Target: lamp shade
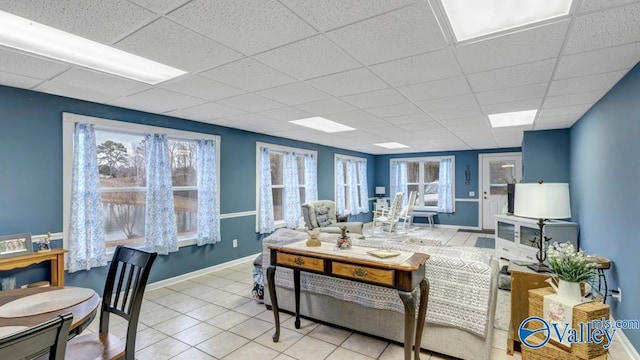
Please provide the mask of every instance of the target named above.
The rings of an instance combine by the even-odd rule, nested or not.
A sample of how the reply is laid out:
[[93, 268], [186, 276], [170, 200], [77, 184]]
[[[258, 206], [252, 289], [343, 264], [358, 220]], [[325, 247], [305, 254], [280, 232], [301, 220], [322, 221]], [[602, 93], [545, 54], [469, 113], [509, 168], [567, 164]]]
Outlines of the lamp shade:
[[386, 190], [384, 186], [376, 186], [375, 189], [375, 194], [378, 195], [384, 195], [386, 192]]
[[521, 183], [515, 185], [514, 215], [523, 217], [541, 219], [565, 219], [571, 217], [571, 213], [569, 193], [569, 188], [567, 183], [546, 183]]

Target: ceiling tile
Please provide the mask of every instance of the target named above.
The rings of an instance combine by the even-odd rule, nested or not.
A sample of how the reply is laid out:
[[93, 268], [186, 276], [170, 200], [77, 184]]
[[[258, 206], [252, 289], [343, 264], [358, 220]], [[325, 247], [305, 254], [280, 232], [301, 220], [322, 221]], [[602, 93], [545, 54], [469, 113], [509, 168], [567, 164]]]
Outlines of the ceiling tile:
[[569, 19], [554, 23], [487, 39], [457, 46], [457, 52], [460, 65], [464, 71], [471, 73], [479, 72], [509, 66], [557, 57], [560, 52], [569, 23]]
[[252, 59], [247, 58], [201, 73], [202, 75], [221, 82], [237, 87], [246, 91], [256, 91], [290, 83], [296, 80]]
[[453, 96], [439, 99], [431, 100], [420, 101], [415, 103], [423, 110], [428, 113], [436, 112], [440, 111], [464, 108], [474, 107], [478, 106], [474, 96], [471, 94], [467, 94], [465, 95]]
[[549, 59], [547, 60], [539, 61], [526, 64], [518, 65], [469, 75], [469, 79], [472, 89], [476, 91], [483, 91], [503, 89], [536, 83], [543, 81], [549, 81], [556, 61], [555, 59]]
[[410, 115], [406, 115], [394, 117], [388, 117], [384, 119], [391, 124], [398, 125], [425, 122], [431, 122], [435, 120], [432, 117], [422, 112], [421, 113]]
[[572, 115], [577, 116], [576, 119], [587, 111], [591, 108], [592, 104], [583, 104], [581, 105], [573, 105], [569, 106], [548, 108], [546, 107], [541, 110], [540, 117], [552, 117], [568, 115]]
[[609, 90], [605, 89], [598, 90], [578, 93], [561, 95], [555, 96], [549, 96], [545, 99], [544, 104], [545, 108], [559, 107], [572, 105], [589, 104], [594, 104]]
[[432, 119], [428, 120], [419, 122], [414, 122], [402, 124], [399, 124], [398, 127], [409, 131], [429, 129], [430, 130], [441, 129], [443, 128], [441, 124]]
[[584, 15], [576, 17], [564, 49], [564, 54], [571, 54], [640, 41], [640, 26], [638, 26], [638, 20], [640, 17], [640, 3], [636, 3], [631, 5]]
[[6, 49], [0, 47], [0, 71], [40, 79], [48, 79], [70, 68], [70, 65], [44, 59], [34, 56], [27, 55], [19, 52], [16, 52]]
[[542, 97], [537, 99], [532, 99], [515, 101], [497, 104], [485, 105], [481, 107], [485, 114], [496, 114], [510, 112], [540, 109], [542, 104]]
[[302, 82], [298, 82], [289, 84], [261, 91], [258, 94], [282, 103], [289, 105], [296, 105], [304, 103], [322, 100], [331, 98], [331, 96]]
[[150, 10], [161, 14], [165, 14], [172, 10], [173, 10], [192, 0], [129, 0]]
[[100, 1], [71, 0], [59, 1], [52, 1], [41, 0], [37, 1], [0, 1], [0, 9], [13, 14], [65, 31], [80, 36], [104, 43], [111, 44], [126, 35], [148, 23], [156, 18], [155, 14], [139, 6], [124, 0]]
[[214, 1], [204, 0], [195, 0], [167, 15], [172, 19], [212, 39], [219, 41], [225, 45], [248, 55], [257, 53], [310, 36], [317, 32], [277, 1], [273, 0]]
[[341, 96], [366, 92], [387, 88], [387, 85], [381, 80], [367, 69], [362, 68], [353, 70], [326, 76], [306, 81], [311, 85], [335, 96]]
[[335, 98], [330, 98], [332, 99], [323, 100], [315, 102], [302, 104], [297, 106], [297, 108], [315, 115], [321, 115], [351, 111], [356, 110], [355, 107], [340, 100]]
[[369, 65], [431, 51], [444, 48], [447, 44], [439, 25], [427, 2], [419, 2], [414, 5], [397, 10], [356, 23], [327, 33], [327, 35], [360, 61]]
[[430, 53], [414, 56], [369, 67], [370, 69], [388, 83], [394, 86], [400, 86], [441, 79], [458, 76], [462, 74], [453, 53], [448, 49]]
[[59, 82], [46, 81], [32, 89], [41, 92], [84, 100], [94, 102], [103, 103], [118, 97], [118, 95], [101, 91], [74, 86]]
[[547, 96], [553, 96], [602, 89], [609, 89], [615, 85], [626, 73], [626, 70], [620, 70], [611, 72], [567, 79], [559, 80], [555, 80], [551, 82]]
[[397, 87], [399, 91], [412, 101], [416, 101], [434, 99], [466, 94], [470, 93], [470, 89], [465, 78], [461, 76], [451, 78], [426, 82], [401, 87]]
[[163, 83], [160, 87], [187, 95], [197, 97], [211, 101], [222, 99], [242, 94], [244, 93], [244, 91], [234, 87], [197, 75], [190, 75], [192, 76], [183, 77], [173, 81]]
[[0, 71], [0, 84], [7, 86], [22, 88], [28, 89], [42, 82], [42, 80], [20, 75], [3, 72]]
[[242, 58], [241, 54], [194, 32], [165, 19], [159, 19], [117, 43], [117, 47], [124, 50], [186, 71], [195, 72], [224, 64]]
[[208, 120], [237, 115], [245, 113], [245, 111], [240, 110], [220, 104], [214, 102], [210, 102], [188, 108], [167, 112], [166, 115], [181, 117], [189, 119], [202, 121], [203, 120]]
[[287, 45], [255, 56], [255, 59], [300, 80], [308, 79], [356, 68], [361, 66], [346, 53], [328, 40], [323, 35], [319, 35]]
[[406, 102], [405, 98], [392, 88], [386, 88], [388, 89], [374, 91], [365, 93], [346, 96], [341, 97], [341, 99], [363, 109], [381, 106], [398, 104]]
[[597, 50], [585, 53], [563, 56], [560, 59], [553, 79], [563, 79], [596, 74], [632, 68], [640, 58], [640, 43], [619, 46]]
[[578, 11], [582, 13], [601, 10], [606, 9], [611, 7], [615, 7], [637, 1], [638, 0], [612, 0], [602, 1], [584, 0], [580, 0], [580, 5]]
[[390, 105], [386, 106], [371, 108], [367, 109], [367, 111], [377, 116], [382, 117], [394, 117], [422, 113], [422, 110], [413, 104], [409, 103], [404, 103], [402, 104]]
[[294, 107], [284, 107], [265, 111], [258, 113], [260, 115], [277, 120], [284, 121], [289, 121], [302, 119], [306, 118], [313, 117], [313, 115], [307, 112], [301, 110]]
[[476, 98], [481, 106], [522, 100], [535, 99], [539, 99], [544, 97], [548, 84], [547, 82], [546, 82], [512, 88], [479, 92], [476, 93]]
[[167, 90], [158, 88], [154, 88], [129, 96], [120, 98], [110, 102], [113, 105], [156, 113], [162, 113], [174, 110], [186, 108], [203, 103], [204, 100], [188, 96]]
[[[115, 94], [119, 96], [125, 96], [151, 88], [148, 84], [119, 77], [83, 68], [75, 67], [57, 76], [50, 81], [60, 83], [79, 88], [110, 94]], [[112, 96], [109, 100], [113, 99], [117, 96]]]
[[384, 120], [369, 113], [361, 110], [358, 110], [341, 113], [331, 114], [329, 119], [353, 127], [357, 129], [365, 129], [375, 127], [379, 127], [389, 125], [389, 123]]
[[218, 103], [224, 105], [233, 107], [244, 110], [248, 112], [258, 112], [276, 108], [283, 107], [283, 104], [276, 102], [258, 95], [249, 93], [225, 99], [218, 101]]
[[477, 117], [483, 116], [483, 115], [479, 108], [477, 106], [471, 107], [460, 109], [447, 110], [434, 112], [430, 113], [431, 116], [438, 121], [443, 121], [453, 119]]

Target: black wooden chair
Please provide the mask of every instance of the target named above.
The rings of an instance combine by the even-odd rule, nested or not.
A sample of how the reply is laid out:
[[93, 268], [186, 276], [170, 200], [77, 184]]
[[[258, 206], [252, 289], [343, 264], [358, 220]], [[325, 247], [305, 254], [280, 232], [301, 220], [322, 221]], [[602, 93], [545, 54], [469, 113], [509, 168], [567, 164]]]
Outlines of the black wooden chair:
[[[137, 328], [144, 292], [152, 265], [158, 254], [121, 246], [117, 246], [107, 276], [101, 307], [99, 333], [79, 336], [70, 341], [67, 346], [67, 358], [72, 359], [92, 360], [97, 359], [120, 359], [135, 360], [135, 345]], [[109, 318], [112, 314], [124, 318], [128, 324], [125, 344], [115, 335], [109, 333]]]
[[0, 339], [0, 359], [7, 360], [18, 360], [39, 358], [53, 360], [64, 360], [68, 336], [73, 317], [72, 313], [68, 313], [56, 317], [43, 323]]

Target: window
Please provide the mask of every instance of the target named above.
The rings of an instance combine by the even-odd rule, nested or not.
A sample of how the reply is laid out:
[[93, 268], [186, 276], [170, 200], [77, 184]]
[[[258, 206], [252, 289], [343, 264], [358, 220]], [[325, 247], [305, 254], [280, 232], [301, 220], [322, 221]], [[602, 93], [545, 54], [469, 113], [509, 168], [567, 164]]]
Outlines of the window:
[[406, 195], [411, 191], [417, 191], [418, 194], [415, 206], [419, 209], [428, 210], [436, 210], [442, 212], [453, 212], [453, 202], [455, 169], [454, 156], [446, 156], [444, 157], [434, 157], [403, 159], [395, 159], [391, 160], [391, 194], [398, 192], [402, 192]]
[[336, 207], [338, 214], [343, 215], [351, 214], [352, 215], [369, 212], [367, 176], [367, 160], [364, 158], [353, 157], [335, 154], [335, 195]]
[[[268, 233], [279, 227], [287, 227], [294, 228], [299, 225], [301, 214], [301, 204], [317, 200], [317, 191], [316, 164], [317, 152], [303, 149], [287, 147], [263, 143], [257, 143], [257, 153], [256, 158], [257, 170], [257, 207], [258, 211], [257, 224], [257, 231], [261, 233]], [[267, 159], [268, 155], [268, 163], [264, 163]]]
[[[75, 122], [92, 123], [95, 128], [96, 145], [100, 192], [103, 210], [104, 226], [107, 247], [114, 247], [121, 244], [128, 245], [140, 245], [144, 244], [145, 224], [146, 180], [145, 161], [145, 134], [154, 132], [167, 134], [171, 169], [171, 177], [178, 236], [181, 241], [188, 240], [187, 244], [194, 243], [197, 233], [198, 189], [197, 180], [196, 139], [216, 139], [216, 157], [219, 161], [219, 138], [216, 136], [94, 118], [71, 114], [65, 114], [64, 133], [65, 154], [72, 154], [72, 137]], [[69, 223], [69, 215], [70, 183], [72, 174], [71, 163], [71, 156], [65, 156], [64, 180], [65, 184], [65, 224]], [[216, 171], [217, 184], [219, 184], [219, 171]]]

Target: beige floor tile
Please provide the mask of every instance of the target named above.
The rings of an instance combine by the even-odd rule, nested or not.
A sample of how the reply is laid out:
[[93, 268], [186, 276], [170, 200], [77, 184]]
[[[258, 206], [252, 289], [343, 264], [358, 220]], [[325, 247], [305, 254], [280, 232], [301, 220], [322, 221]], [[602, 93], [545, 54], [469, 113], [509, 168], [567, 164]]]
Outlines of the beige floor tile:
[[289, 356], [284, 354], [281, 354], [274, 358], [274, 360], [297, 360]]
[[[234, 307], [234, 311], [253, 317], [259, 314], [260, 313], [265, 311], [265, 308], [263, 304], [256, 303], [255, 301], [249, 301], [235, 308]], [[273, 316], [273, 312], [269, 312], [272, 314]], [[272, 321], [270, 322], [273, 322], [273, 318]]]
[[202, 306], [195, 309], [186, 313], [186, 315], [201, 321], [205, 321], [210, 319], [227, 311], [228, 310], [220, 306], [207, 303], [207, 305]]
[[246, 285], [247, 284], [237, 282], [233, 282], [229, 284], [221, 287], [220, 288], [220, 289], [231, 293], [237, 293], [240, 291], [250, 292], [251, 288]]
[[266, 332], [272, 333], [274, 328], [273, 322], [266, 322], [255, 318], [251, 318], [246, 321], [235, 326], [228, 330], [231, 332], [252, 340], [256, 338]]
[[228, 332], [223, 332], [213, 337], [208, 339], [196, 346], [200, 350], [206, 352], [206, 353], [219, 359], [238, 349], [249, 342], [247, 339], [235, 334]]
[[184, 281], [181, 281], [170, 285], [165, 288], [178, 292], [183, 292], [183, 294], [185, 290], [190, 288], [197, 284], [197, 283], [188, 280]]
[[221, 277], [225, 277], [236, 272], [230, 268], [224, 268], [226, 269], [217, 270], [212, 272], [211, 275]]
[[197, 294], [191, 295], [194, 297], [211, 303], [215, 303], [216, 301], [232, 295], [231, 293], [222, 290], [209, 287], [207, 287], [208, 291]]
[[171, 309], [182, 313], [186, 313], [193, 310], [198, 308], [209, 304], [208, 302], [203, 300], [191, 297], [187, 297], [189, 298], [175, 304], [171, 305]]
[[141, 331], [138, 331], [136, 337], [136, 351], [142, 350], [146, 347], [154, 344], [158, 342], [167, 338], [168, 337], [166, 334], [149, 327]]
[[342, 343], [342, 347], [371, 357], [376, 358], [382, 353], [387, 346], [388, 342], [360, 334], [354, 333], [346, 340]]
[[144, 299], [151, 300], [174, 294], [175, 292], [167, 288], [163, 287], [158, 289], [145, 291], [144, 295]]
[[151, 310], [153, 311], [148, 311], [145, 309], [141, 310], [139, 321], [144, 324], [149, 326], [153, 326], [168, 320], [181, 314], [180, 313], [164, 307], [160, 307], [162, 308]]
[[171, 307], [171, 305], [190, 299], [192, 299], [191, 297], [185, 294], [177, 292], [173, 292], [175, 293], [150, 300], [166, 307]]
[[345, 341], [352, 333], [352, 332], [346, 330], [340, 329], [325, 325], [320, 324], [314, 330], [309, 333], [309, 336], [331, 343], [335, 345], [339, 345]]
[[252, 342], [236, 350], [223, 358], [225, 360], [247, 360], [251, 359], [270, 360], [276, 357], [279, 353], [262, 345]]
[[209, 324], [222, 329], [227, 330], [249, 319], [251, 317], [232, 311], [227, 311], [210, 319], [205, 322]]
[[[262, 312], [257, 315], [255, 315], [255, 317], [265, 321], [274, 322], [274, 318], [273, 311], [271, 310], [266, 310], [266, 307], [262, 304], [260, 304], [263, 308], [265, 311]], [[288, 320], [288, 319], [292, 317], [293, 316], [287, 313], [279, 312], [279, 316], [281, 324]]]
[[281, 327], [285, 327], [298, 332], [305, 334], [307, 334], [314, 330], [318, 325], [318, 324], [310, 320], [306, 319], [300, 319], [300, 328], [298, 329], [295, 328], [295, 318], [296, 317], [292, 316], [285, 321], [281, 321]]
[[145, 348], [140, 351], [136, 352], [136, 358], [139, 360], [161, 360], [170, 359], [174, 356], [189, 349], [191, 347], [186, 344], [175, 339], [169, 337], [158, 342], [151, 346]]
[[[402, 359], [404, 356], [404, 347], [393, 343], [390, 343], [385, 349], [378, 359], [381, 360], [391, 360]], [[421, 360], [428, 360], [430, 356], [425, 354], [421, 354]]]
[[371, 360], [375, 358], [366, 356], [356, 352], [346, 349], [339, 347], [326, 358], [326, 360]]
[[304, 335], [286, 328], [281, 328], [280, 334], [278, 342], [273, 342], [272, 336], [274, 331], [268, 331], [257, 337], [254, 341], [277, 351], [282, 352], [294, 344], [301, 339]]
[[216, 360], [215, 358], [195, 348], [191, 348], [184, 352], [183, 352], [172, 358], [172, 360]]
[[229, 296], [217, 299], [211, 300], [210, 302], [217, 305], [224, 307], [228, 309], [234, 309], [238, 307], [251, 301], [250, 299], [234, 294], [229, 294]]
[[336, 349], [336, 346], [320, 340], [305, 336], [300, 340], [286, 350], [284, 353], [296, 359], [305, 360], [320, 360], [325, 358]]
[[206, 340], [223, 332], [223, 330], [208, 324], [204, 323], [200, 323], [196, 325], [178, 333], [172, 336], [179, 340], [192, 346], [194, 346]]
[[155, 329], [164, 333], [168, 335], [173, 335], [196, 325], [201, 322], [200, 321], [188, 316], [184, 315], [179, 315], [175, 317], [154, 326], [154, 330]]
[[183, 291], [183, 293], [190, 296], [195, 297], [200, 299], [202, 295], [207, 293], [213, 290], [213, 288], [197, 283], [195, 285], [188, 288]]

